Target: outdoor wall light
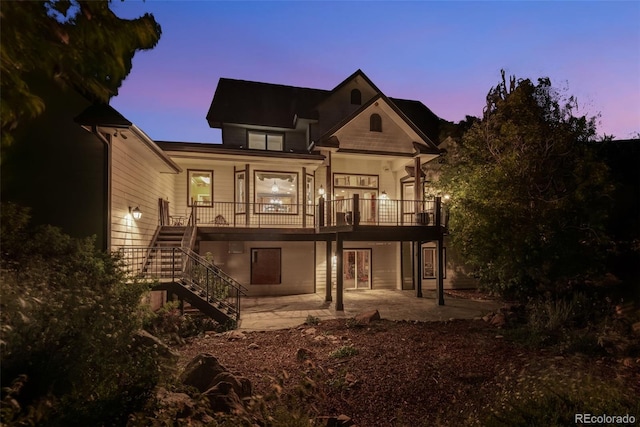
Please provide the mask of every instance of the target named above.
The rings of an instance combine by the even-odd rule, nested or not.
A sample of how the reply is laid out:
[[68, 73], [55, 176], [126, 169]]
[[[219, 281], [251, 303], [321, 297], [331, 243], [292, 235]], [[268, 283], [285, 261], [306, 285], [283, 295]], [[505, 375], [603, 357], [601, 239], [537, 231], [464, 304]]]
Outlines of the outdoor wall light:
[[318, 190], [318, 193], [320, 196], [324, 196], [325, 195], [325, 191], [322, 185], [321, 184]]
[[141, 218], [142, 214], [141, 210], [137, 207], [133, 208], [130, 206], [129, 208], [129, 212], [133, 219], [138, 220]]
[[450, 199], [450, 195], [449, 194], [445, 194], [443, 198], [444, 198], [445, 202], [446, 201]]

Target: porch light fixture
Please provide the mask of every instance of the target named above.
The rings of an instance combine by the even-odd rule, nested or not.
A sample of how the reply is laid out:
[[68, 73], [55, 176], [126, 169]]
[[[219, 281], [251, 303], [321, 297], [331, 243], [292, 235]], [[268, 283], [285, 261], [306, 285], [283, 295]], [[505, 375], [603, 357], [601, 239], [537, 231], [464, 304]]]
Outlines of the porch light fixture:
[[321, 184], [318, 190], [318, 193], [320, 196], [324, 196], [325, 195], [325, 191], [322, 185]]
[[273, 193], [277, 193], [279, 192], [279, 188], [274, 179], [274, 182], [271, 188], [271, 190]]
[[386, 191], [383, 190], [380, 196], [380, 199], [383, 200], [388, 200], [389, 198], [386, 192]]
[[133, 208], [130, 206], [129, 208], [129, 212], [133, 219], [138, 220], [141, 218], [142, 214], [141, 210], [137, 207]]
[[445, 194], [443, 198], [445, 201], [450, 200], [450, 196], [449, 194]]

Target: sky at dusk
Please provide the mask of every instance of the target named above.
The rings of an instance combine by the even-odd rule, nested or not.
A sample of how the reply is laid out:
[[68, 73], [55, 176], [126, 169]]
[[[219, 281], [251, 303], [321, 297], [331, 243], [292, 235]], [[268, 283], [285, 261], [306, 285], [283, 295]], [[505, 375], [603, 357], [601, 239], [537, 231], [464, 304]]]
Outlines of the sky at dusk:
[[362, 70], [386, 96], [419, 100], [441, 118], [456, 122], [468, 115], [481, 116], [487, 92], [500, 81], [500, 69], [519, 78], [550, 77], [553, 85], [578, 98], [579, 114], [600, 115], [598, 131], [622, 139], [637, 136], [640, 126], [640, 1], [614, 2], [517, 2], [441, 2], [431, 1], [389, 2], [385, 1], [301, 2], [138, 1], [112, 2], [112, 9], [121, 18], [134, 18], [151, 12], [162, 27], [162, 37], [154, 50], [138, 52], [133, 61], [133, 69], [110, 104], [155, 140], [198, 142], [221, 142], [220, 130], [209, 128], [206, 117], [219, 78], [223, 77], [330, 90], [358, 69]]

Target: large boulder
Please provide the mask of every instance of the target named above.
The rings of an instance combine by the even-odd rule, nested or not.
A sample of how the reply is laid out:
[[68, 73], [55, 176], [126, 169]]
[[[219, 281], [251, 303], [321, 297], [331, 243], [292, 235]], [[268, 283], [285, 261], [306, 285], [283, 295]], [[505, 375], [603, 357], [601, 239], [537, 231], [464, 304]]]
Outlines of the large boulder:
[[205, 392], [204, 394], [209, 400], [211, 408], [214, 412], [221, 412], [233, 414], [241, 414], [245, 412], [245, 409], [240, 398], [234, 390], [233, 385], [223, 380]]
[[371, 323], [373, 321], [379, 320], [381, 319], [380, 314], [378, 310], [369, 310], [371, 311], [367, 311], [357, 314], [354, 318], [355, 322], [359, 325], [367, 325]]
[[208, 353], [203, 353], [196, 356], [186, 367], [180, 378], [181, 382], [186, 385], [194, 387], [203, 393], [214, 385], [214, 379], [220, 374], [224, 372], [229, 372], [219, 362], [216, 357]]
[[214, 386], [222, 382], [226, 382], [232, 385], [234, 391], [241, 399], [250, 397], [252, 394], [252, 385], [249, 379], [245, 377], [235, 375], [230, 372], [222, 372], [214, 378], [212, 383]]

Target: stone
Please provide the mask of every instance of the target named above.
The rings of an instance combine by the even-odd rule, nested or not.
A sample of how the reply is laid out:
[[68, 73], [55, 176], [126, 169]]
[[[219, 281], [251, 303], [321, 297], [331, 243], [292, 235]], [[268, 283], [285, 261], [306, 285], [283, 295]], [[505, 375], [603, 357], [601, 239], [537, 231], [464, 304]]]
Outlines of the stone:
[[482, 320], [486, 322], [490, 322], [493, 317], [494, 317], [495, 313], [489, 313], [481, 318], [483, 319]]
[[218, 361], [216, 357], [208, 353], [201, 353], [194, 358], [185, 368], [180, 378], [181, 382], [186, 385], [194, 387], [201, 392], [203, 392], [211, 387], [216, 376], [223, 372], [227, 372], [227, 369], [222, 366]]
[[144, 330], [139, 330], [134, 333], [133, 337], [134, 343], [140, 347], [148, 349], [156, 353], [161, 358], [173, 363], [177, 362], [180, 356], [177, 352], [173, 351], [170, 347], [165, 344], [158, 338]]
[[373, 321], [380, 320], [381, 318], [378, 310], [372, 310], [364, 312], [357, 314], [354, 318], [355, 322], [360, 325], [366, 325], [372, 322]]
[[159, 387], [156, 392], [156, 397], [159, 407], [165, 409], [171, 408], [172, 410], [167, 412], [173, 412], [176, 414], [176, 418], [186, 418], [194, 414], [194, 409], [196, 405], [192, 398], [188, 395], [184, 393], [169, 392], [164, 387]]
[[346, 427], [353, 426], [354, 423], [350, 417], [344, 414], [342, 414], [337, 417], [337, 421], [339, 426], [344, 426]]
[[304, 330], [301, 332], [305, 335], [315, 335], [317, 333], [317, 329], [315, 328], [308, 328]]
[[252, 395], [252, 385], [249, 379], [245, 377], [235, 375], [229, 372], [222, 372], [216, 376], [213, 380], [211, 384], [214, 386], [222, 382], [226, 382], [232, 385], [235, 392], [241, 399], [249, 397]]
[[232, 330], [231, 331], [225, 332], [225, 334], [226, 338], [230, 341], [237, 340], [243, 340], [248, 338], [246, 336], [243, 331]]
[[209, 401], [211, 409], [215, 412], [220, 412], [232, 414], [241, 414], [245, 412], [245, 409], [239, 397], [235, 392], [232, 384], [222, 381], [204, 392], [204, 394]]
[[247, 347], [250, 351], [251, 350], [259, 349], [260, 347], [259, 345], [255, 343], [252, 343]]
[[313, 352], [310, 351], [304, 348], [299, 348], [296, 353], [296, 359], [299, 361], [303, 361], [309, 359], [313, 356]]
[[491, 319], [489, 324], [497, 327], [501, 327], [505, 325], [506, 321], [505, 315], [502, 313], [496, 313]]

